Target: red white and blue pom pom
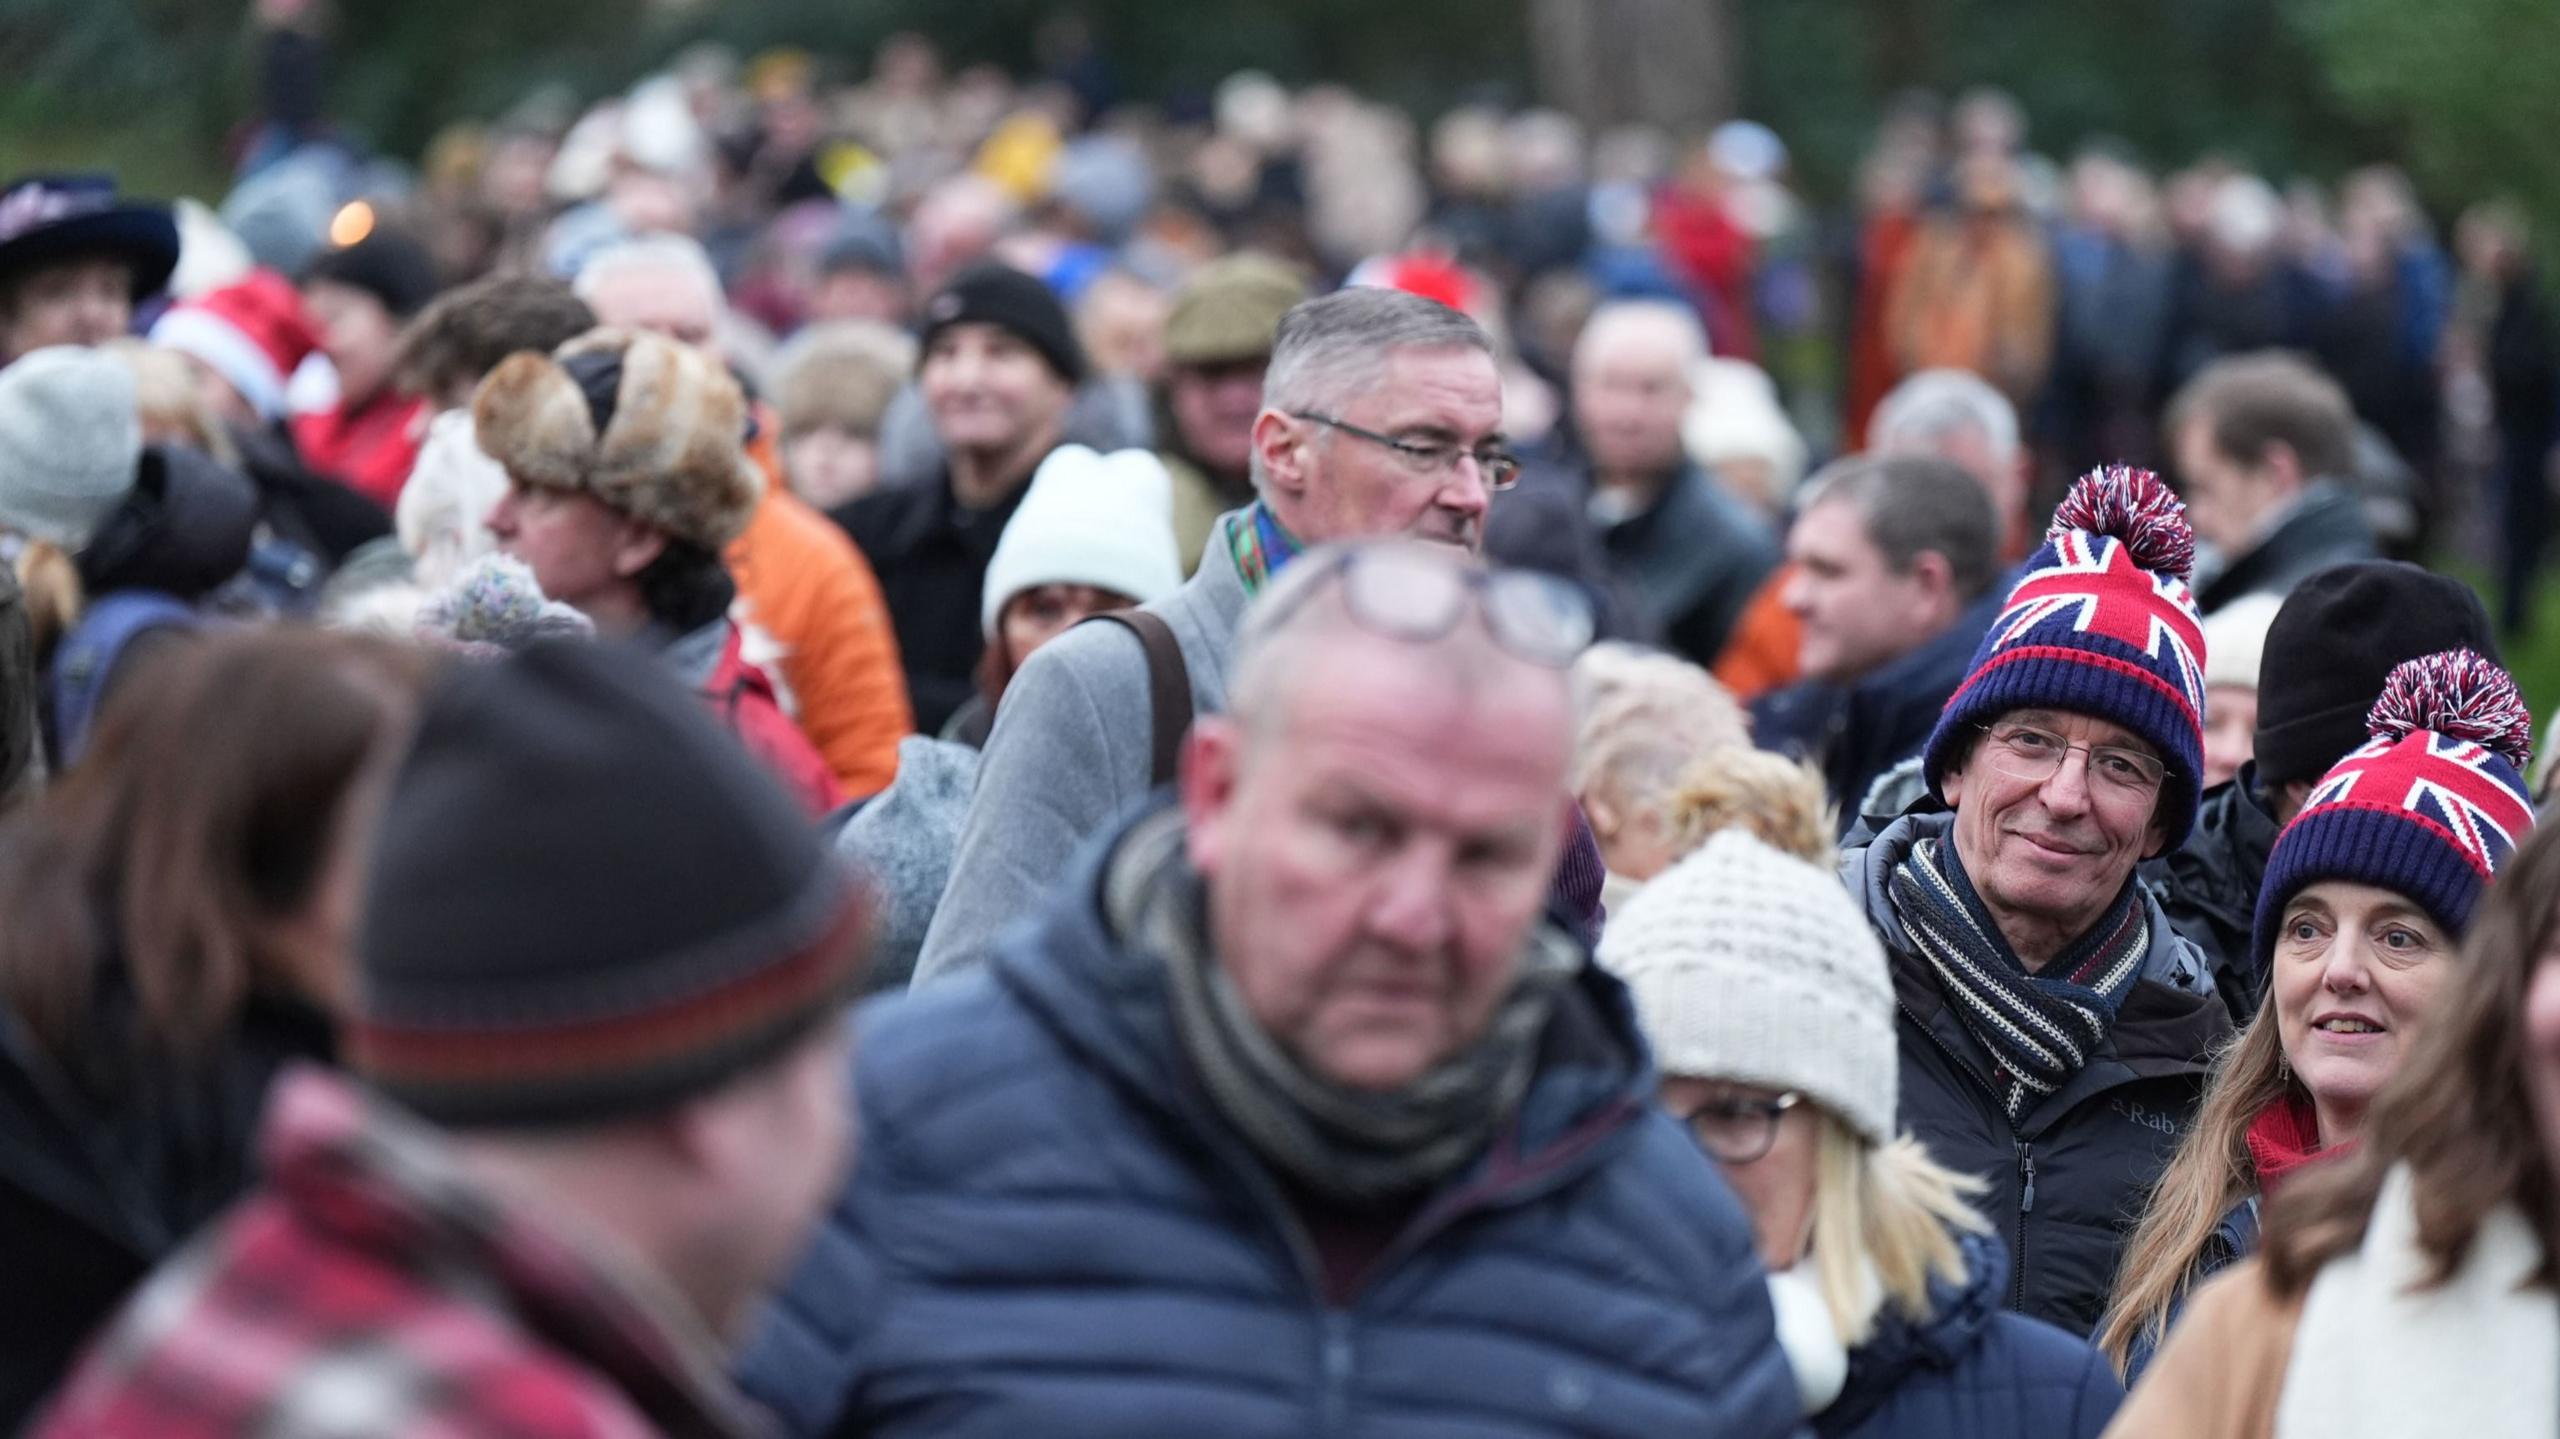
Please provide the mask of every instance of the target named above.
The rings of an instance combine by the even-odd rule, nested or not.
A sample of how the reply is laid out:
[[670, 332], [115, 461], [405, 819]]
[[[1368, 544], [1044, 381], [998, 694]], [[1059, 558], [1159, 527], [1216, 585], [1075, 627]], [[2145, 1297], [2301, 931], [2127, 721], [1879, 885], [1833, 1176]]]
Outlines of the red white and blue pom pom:
[[2172, 574], [2183, 581], [2191, 575], [2195, 556], [2195, 538], [2180, 500], [2153, 471], [2125, 465], [2109, 465], [2085, 474], [2076, 481], [2054, 515], [2048, 539], [2074, 529], [2124, 542], [2134, 562], [2145, 570]]
[[2377, 738], [2396, 740], [2420, 729], [2483, 745], [2511, 760], [2521, 770], [2530, 760], [2532, 719], [2521, 693], [2510, 675], [2495, 663], [2468, 649], [2453, 649], [2405, 661], [2393, 669], [2368, 717], [2368, 731]]

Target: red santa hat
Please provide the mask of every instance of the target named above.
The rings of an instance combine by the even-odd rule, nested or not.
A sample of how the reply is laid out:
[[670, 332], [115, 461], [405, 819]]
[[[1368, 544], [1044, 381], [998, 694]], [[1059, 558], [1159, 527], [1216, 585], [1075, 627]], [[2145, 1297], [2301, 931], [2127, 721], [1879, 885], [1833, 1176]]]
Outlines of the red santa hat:
[[189, 355], [219, 373], [263, 419], [276, 419], [286, 412], [286, 381], [318, 345], [318, 336], [304, 310], [299, 293], [283, 276], [260, 268], [234, 284], [216, 289], [171, 308], [151, 327], [150, 341]]

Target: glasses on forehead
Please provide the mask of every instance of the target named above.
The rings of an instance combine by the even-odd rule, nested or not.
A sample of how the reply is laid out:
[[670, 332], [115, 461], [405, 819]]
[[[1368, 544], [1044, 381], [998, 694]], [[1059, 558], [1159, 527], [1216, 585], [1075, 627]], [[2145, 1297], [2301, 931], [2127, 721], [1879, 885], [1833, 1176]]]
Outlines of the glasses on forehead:
[[1448, 442], [1403, 439], [1347, 423], [1335, 417], [1315, 412], [1290, 412], [1294, 418], [1320, 424], [1362, 440], [1388, 448], [1401, 456], [1406, 468], [1418, 474], [1436, 475], [1454, 471], [1461, 459], [1473, 459], [1488, 491], [1510, 490], [1518, 478], [1522, 462], [1515, 456], [1492, 443], [1472, 449]]
[[2022, 723], [2000, 722], [1981, 726], [1993, 766], [2011, 777], [2042, 783], [2058, 772], [2066, 756], [2075, 749], [2087, 755], [2087, 775], [2094, 786], [2132, 796], [2155, 795], [2171, 772], [2163, 762], [2145, 751], [2119, 746], [2074, 744], [2055, 732]]
[[[1320, 565], [1340, 584], [1346, 609], [1356, 624], [1375, 633], [1405, 641], [1426, 642], [1449, 634], [1472, 609], [1481, 614], [1490, 635], [1499, 646], [1518, 657], [1548, 667], [1566, 669], [1594, 637], [1595, 622], [1591, 603], [1577, 588], [1561, 579], [1532, 571], [1481, 568], [1410, 544], [1383, 544], [1323, 551], [1301, 563]], [[1321, 586], [1310, 583], [1292, 603], [1301, 604]]]

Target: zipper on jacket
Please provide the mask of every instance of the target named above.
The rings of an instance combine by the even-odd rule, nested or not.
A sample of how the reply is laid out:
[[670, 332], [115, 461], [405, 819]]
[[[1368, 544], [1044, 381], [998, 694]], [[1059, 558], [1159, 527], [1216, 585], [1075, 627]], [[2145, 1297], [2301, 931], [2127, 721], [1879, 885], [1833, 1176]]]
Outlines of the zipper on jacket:
[[1324, 1315], [1321, 1358], [1322, 1384], [1320, 1409], [1324, 1433], [1340, 1433], [1345, 1427], [1356, 1353], [1352, 1331], [1353, 1317], [1347, 1310], [1327, 1309]]
[[2025, 1276], [2027, 1272], [2026, 1244], [2028, 1217], [2033, 1211], [2035, 1200], [2035, 1162], [2031, 1147], [2025, 1139], [2019, 1138], [2015, 1142], [2022, 1185], [2013, 1248], [2013, 1284], [2010, 1308], [2021, 1309], [2025, 1296]]

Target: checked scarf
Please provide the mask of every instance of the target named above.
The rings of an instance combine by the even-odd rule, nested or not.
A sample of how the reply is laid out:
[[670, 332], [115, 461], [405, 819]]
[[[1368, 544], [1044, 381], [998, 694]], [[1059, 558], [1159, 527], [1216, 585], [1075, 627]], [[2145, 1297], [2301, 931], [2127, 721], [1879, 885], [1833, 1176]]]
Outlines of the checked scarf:
[[1228, 522], [1228, 542], [1248, 599], [1257, 595], [1266, 582], [1305, 549], [1303, 545], [1286, 530], [1259, 500]]
[[2139, 979], [2150, 945], [2149, 918], [2130, 882], [2094, 928], [2042, 972], [2030, 974], [2009, 948], [1949, 849], [1933, 838], [1917, 842], [1889, 879], [1889, 894], [1905, 928], [1954, 998], [1961, 1021], [1998, 1063], [2005, 1110], [2013, 1124], [2038, 1101], [2061, 1088], [2104, 1042], [2123, 1000]]

